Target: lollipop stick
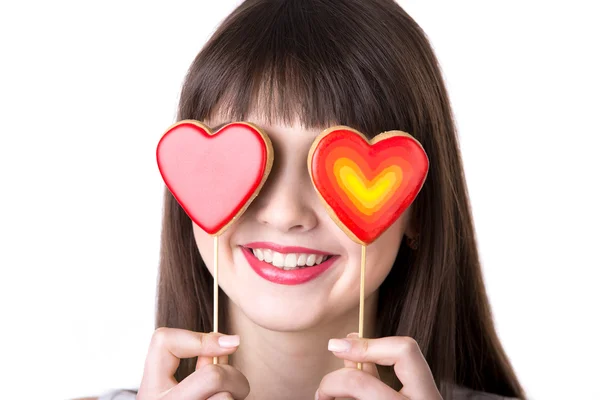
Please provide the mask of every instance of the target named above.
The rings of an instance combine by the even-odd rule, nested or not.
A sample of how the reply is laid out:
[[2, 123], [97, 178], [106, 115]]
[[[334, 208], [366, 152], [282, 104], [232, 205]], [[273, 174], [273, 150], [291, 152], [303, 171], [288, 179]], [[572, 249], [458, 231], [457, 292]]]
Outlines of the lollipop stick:
[[[213, 303], [214, 307], [213, 310], [214, 332], [218, 332], [218, 291], [219, 287], [218, 282], [218, 236], [214, 236], [214, 263], [213, 261], [214, 269], [214, 274]], [[218, 355], [213, 358], [213, 364], [218, 364]]]
[[[361, 269], [360, 292], [359, 315], [359, 338], [363, 338], [364, 314], [364, 290], [365, 280], [366, 258], [366, 245], [362, 243], [361, 260]], [[357, 369], [362, 370], [362, 363], [358, 362], [357, 365]]]

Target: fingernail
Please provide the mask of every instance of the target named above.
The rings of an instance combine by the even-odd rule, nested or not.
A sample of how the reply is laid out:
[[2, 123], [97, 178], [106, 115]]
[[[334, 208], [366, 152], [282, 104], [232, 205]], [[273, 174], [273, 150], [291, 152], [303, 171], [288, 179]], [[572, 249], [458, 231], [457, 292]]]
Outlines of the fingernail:
[[349, 350], [351, 346], [350, 342], [347, 341], [342, 339], [330, 339], [328, 345], [328, 350], [336, 352], [344, 352]]
[[239, 346], [240, 342], [240, 339], [239, 335], [223, 335], [218, 338], [219, 347], [230, 348]]
[[357, 338], [359, 337], [358, 333], [354, 332], [350, 333], [347, 336], [347, 338]]
[[318, 400], [319, 398], [319, 394], [318, 389], [315, 393], [315, 400]]

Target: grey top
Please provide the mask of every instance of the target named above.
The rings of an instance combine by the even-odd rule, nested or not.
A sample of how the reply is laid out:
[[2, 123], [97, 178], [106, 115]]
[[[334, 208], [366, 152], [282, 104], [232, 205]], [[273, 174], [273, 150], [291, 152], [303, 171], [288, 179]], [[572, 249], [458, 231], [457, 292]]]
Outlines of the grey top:
[[[457, 400], [519, 400], [515, 398], [511, 398], [494, 394], [472, 390], [468, 388], [457, 386], [454, 390], [454, 399]], [[136, 394], [125, 390], [111, 390], [101, 395], [98, 400], [136, 400]]]

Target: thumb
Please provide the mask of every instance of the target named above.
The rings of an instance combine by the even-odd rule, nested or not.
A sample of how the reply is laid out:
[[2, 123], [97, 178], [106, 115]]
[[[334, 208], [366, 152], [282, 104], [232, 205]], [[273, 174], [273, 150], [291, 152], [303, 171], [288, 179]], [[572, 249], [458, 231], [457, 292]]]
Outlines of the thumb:
[[[378, 379], [380, 379], [379, 373], [375, 364], [367, 362], [363, 362], [362, 365], [362, 370], [370, 374]], [[347, 360], [344, 359], [344, 366], [350, 368], [357, 368], [357, 363], [353, 361]], [[359, 337], [358, 333], [354, 332], [349, 334], [345, 337], [350, 338], [357, 338]]]
[[[199, 369], [205, 365], [209, 364], [213, 364], [213, 357], [199, 356], [198, 357], [195, 370]], [[220, 364], [224, 365], [228, 364], [228, 355], [223, 355], [225, 356], [219, 356], [218, 359], [218, 364]]]

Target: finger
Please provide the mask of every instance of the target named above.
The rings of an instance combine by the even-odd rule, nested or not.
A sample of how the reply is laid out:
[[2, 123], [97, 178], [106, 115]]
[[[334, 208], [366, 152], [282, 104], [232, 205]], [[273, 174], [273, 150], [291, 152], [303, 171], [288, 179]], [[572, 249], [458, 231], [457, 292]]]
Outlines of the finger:
[[[364, 362], [363, 364], [362, 362], [362, 371], [363, 371], [377, 378], [378, 379], [380, 379], [379, 373], [376, 365], [377, 364]], [[347, 368], [351, 368], [358, 369], [357, 367], [357, 363], [353, 361], [348, 360], [344, 360], [344, 367]]]
[[395, 374], [403, 384], [402, 394], [410, 398], [417, 392], [422, 397], [427, 395], [433, 398], [438, 398], [439, 394], [430, 369], [416, 341], [409, 337], [384, 337], [386, 338], [368, 339], [349, 338], [343, 339], [336, 339], [334, 345], [341, 350], [346, 341], [346, 351], [333, 352], [336, 356], [356, 362], [370, 362], [382, 365], [394, 365]]
[[[211, 357], [199, 356], [197, 361], [195, 370], [197, 370], [203, 366], [209, 364], [213, 364], [213, 357]], [[218, 364], [229, 364], [229, 358], [228, 354], [223, 356], [219, 356], [218, 359]]]
[[334, 400], [335, 398], [348, 397], [358, 400], [370, 400], [374, 399], [383, 400], [398, 400], [400, 394], [375, 377], [363, 371], [353, 368], [342, 368], [325, 375], [318, 388], [316, 394], [315, 399], [322, 400]]
[[162, 327], [156, 329], [152, 337], [144, 367], [143, 377], [140, 387], [140, 391], [154, 393], [161, 393], [177, 385], [174, 375], [182, 358], [191, 358], [197, 356], [219, 356], [233, 353], [238, 346], [221, 347], [218, 342], [218, 338], [225, 335], [214, 333], [204, 333], [175, 328]]
[[[380, 376], [375, 363], [363, 363], [362, 366], [362, 370], [374, 376], [380, 380]], [[353, 361], [344, 359], [344, 366], [348, 368], [357, 368], [357, 363]], [[354, 332], [347, 335], [347, 338], [357, 338], [359, 337], [358, 333]]]
[[221, 392], [229, 392], [234, 399], [243, 399], [247, 397], [250, 391], [249, 383], [246, 377], [237, 369], [229, 365], [212, 364], [208, 364], [188, 376], [169, 391], [163, 400], [198, 399], [205, 399], [215, 395]]

